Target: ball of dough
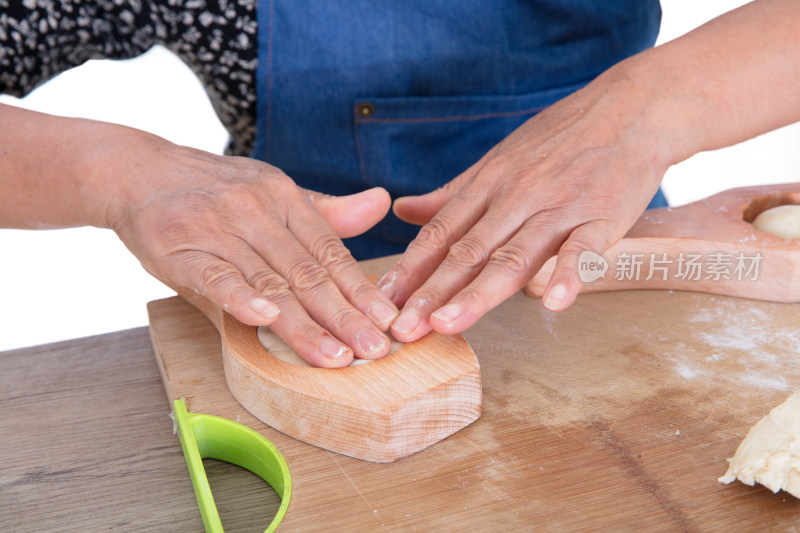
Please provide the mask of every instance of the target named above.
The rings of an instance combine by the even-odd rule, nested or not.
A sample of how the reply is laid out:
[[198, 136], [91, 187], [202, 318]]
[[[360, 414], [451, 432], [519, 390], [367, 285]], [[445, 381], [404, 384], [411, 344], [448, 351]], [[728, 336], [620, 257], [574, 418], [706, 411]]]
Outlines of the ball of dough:
[[[257, 330], [258, 338], [262, 346], [273, 356], [285, 362], [299, 366], [309, 367], [312, 366], [303, 359], [287, 344], [267, 326], [260, 326]], [[349, 366], [353, 366], [370, 363], [372, 360], [355, 358]], [[404, 343], [393, 341], [391, 345], [390, 354], [398, 350]]]
[[759, 231], [769, 233], [781, 238], [788, 239], [793, 239], [800, 238], [800, 205], [784, 205], [766, 210], [759, 214], [753, 222], [753, 226]]
[[733, 458], [729, 459], [729, 469], [719, 481], [727, 484], [737, 479], [750, 486], [757, 482], [776, 492], [782, 489], [800, 499], [800, 419], [798, 415], [800, 407], [800, 391], [795, 393], [783, 403], [775, 408], [752, 428], [739, 446]]

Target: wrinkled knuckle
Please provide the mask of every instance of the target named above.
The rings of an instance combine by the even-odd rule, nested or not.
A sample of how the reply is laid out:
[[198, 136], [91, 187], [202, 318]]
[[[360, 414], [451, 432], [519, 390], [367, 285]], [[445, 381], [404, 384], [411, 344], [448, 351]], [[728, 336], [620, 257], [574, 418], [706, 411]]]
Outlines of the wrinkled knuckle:
[[305, 320], [300, 323], [296, 324], [292, 331], [294, 338], [300, 340], [302, 344], [295, 347], [298, 348], [307, 350], [312, 349], [310, 340], [319, 337], [323, 332], [319, 325], [309, 320]]
[[349, 295], [353, 301], [365, 301], [380, 297], [382, 293], [376, 288], [376, 286], [369, 282], [364, 282], [362, 283], [358, 283], [350, 289]]
[[314, 291], [332, 280], [327, 271], [315, 261], [303, 259], [297, 262], [289, 269], [286, 276], [289, 283], [296, 291], [303, 292]]
[[418, 290], [406, 304], [405, 307], [420, 309], [428, 308], [436, 306], [442, 302], [446, 301], [445, 295], [442, 290], [435, 286], [427, 286]]
[[416, 245], [429, 250], [437, 250], [447, 248], [450, 243], [450, 229], [448, 224], [439, 218], [435, 218], [421, 228], [415, 241]]
[[277, 295], [281, 293], [288, 292], [292, 289], [284, 279], [273, 272], [266, 270], [262, 270], [246, 278], [247, 283], [265, 296]]
[[578, 256], [585, 251], [594, 251], [591, 247], [584, 245], [586, 244], [570, 241], [569, 241], [562, 245], [559, 251], [559, 256]]
[[319, 238], [314, 244], [311, 251], [320, 263], [327, 266], [335, 267], [344, 265], [350, 261], [352, 256], [349, 251], [336, 236], [330, 235]]
[[333, 312], [328, 319], [328, 323], [332, 331], [337, 332], [345, 331], [360, 318], [359, 314], [350, 308], [342, 307]]
[[601, 250], [597, 250], [597, 246], [592, 239], [585, 235], [583, 236], [571, 236], [561, 247], [558, 254], [567, 255], [579, 255], [585, 251], [602, 252]]
[[224, 264], [214, 264], [205, 265], [200, 269], [199, 276], [200, 282], [202, 286], [208, 289], [213, 289], [221, 287], [227, 282], [234, 279], [238, 276], [238, 271], [232, 265]]
[[481, 267], [485, 264], [489, 256], [489, 251], [485, 243], [475, 238], [469, 237], [465, 237], [453, 245], [449, 250], [447, 257], [448, 261], [458, 266], [472, 269]]
[[491, 256], [490, 261], [494, 267], [504, 270], [510, 275], [516, 277], [526, 276], [529, 272], [531, 263], [528, 250], [524, 247], [515, 243], [509, 243], [497, 249]]

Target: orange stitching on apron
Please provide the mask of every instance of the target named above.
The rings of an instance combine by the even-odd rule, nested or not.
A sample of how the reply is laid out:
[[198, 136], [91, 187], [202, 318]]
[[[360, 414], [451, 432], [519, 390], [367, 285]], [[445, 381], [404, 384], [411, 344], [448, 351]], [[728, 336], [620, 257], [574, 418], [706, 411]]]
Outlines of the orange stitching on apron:
[[440, 117], [395, 119], [383, 118], [361, 118], [356, 115], [356, 123], [416, 123], [439, 122], [475, 120], [510, 117], [534, 113], [542, 110], [545, 106], [538, 106], [538, 107], [517, 111], [479, 114], [480, 115], [461, 115]]

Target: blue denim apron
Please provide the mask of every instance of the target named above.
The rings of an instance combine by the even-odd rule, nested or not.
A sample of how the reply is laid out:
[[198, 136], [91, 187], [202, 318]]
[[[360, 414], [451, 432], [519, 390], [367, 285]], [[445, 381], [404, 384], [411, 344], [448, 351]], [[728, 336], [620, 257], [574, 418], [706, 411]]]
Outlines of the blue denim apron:
[[[613, 64], [654, 44], [658, 32], [661, 12], [658, 0], [339, 0], [260, 0], [258, 7], [259, 57], [257, 80], [257, 132], [252, 156], [282, 169], [301, 186], [335, 195], [351, 194], [377, 185], [386, 188], [393, 197], [427, 193], [454, 178], [535, 113], [579, 88]], [[345, 241], [357, 259], [402, 252], [420, 228], [402, 222], [391, 214], [363, 236]], [[660, 190], [650, 207], [667, 204]]]

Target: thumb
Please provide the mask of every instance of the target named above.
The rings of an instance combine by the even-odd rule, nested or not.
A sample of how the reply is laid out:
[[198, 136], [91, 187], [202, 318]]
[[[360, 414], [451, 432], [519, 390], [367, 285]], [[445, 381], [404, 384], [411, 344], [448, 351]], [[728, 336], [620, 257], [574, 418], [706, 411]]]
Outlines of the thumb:
[[313, 191], [306, 190], [307, 195], [319, 212], [340, 238], [348, 238], [362, 234], [383, 219], [388, 212], [391, 204], [391, 198], [386, 190], [378, 187], [347, 196], [333, 196]]
[[406, 222], [417, 225], [423, 225], [429, 222], [433, 217], [449, 200], [453, 196], [446, 194], [444, 187], [423, 195], [417, 196], [407, 196], [396, 199], [393, 206], [393, 210], [397, 217]]
[[393, 210], [396, 216], [406, 222], [421, 226], [428, 223], [462, 188], [467, 181], [468, 177], [471, 178], [477, 165], [472, 167], [443, 186], [429, 193], [422, 195], [397, 198], [394, 203]]

